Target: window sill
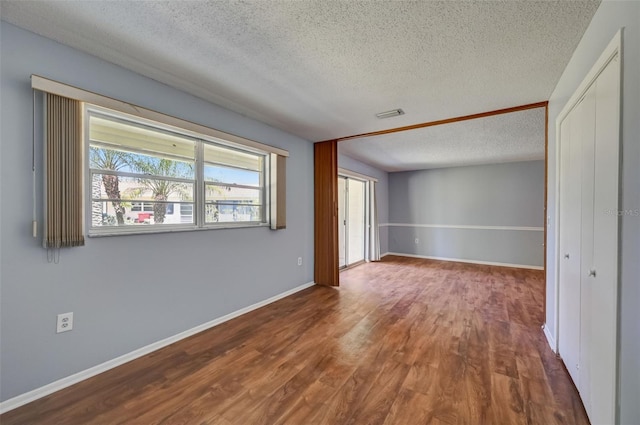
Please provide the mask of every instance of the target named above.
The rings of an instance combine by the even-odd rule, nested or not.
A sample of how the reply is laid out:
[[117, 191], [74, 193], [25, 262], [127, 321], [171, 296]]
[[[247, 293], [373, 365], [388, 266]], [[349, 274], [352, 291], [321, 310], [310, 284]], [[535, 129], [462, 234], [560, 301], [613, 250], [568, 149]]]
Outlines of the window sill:
[[182, 226], [170, 226], [162, 227], [162, 229], [145, 227], [146, 226], [130, 226], [134, 228], [119, 228], [119, 227], [99, 229], [91, 229], [88, 233], [88, 237], [93, 238], [117, 236], [139, 235], [146, 234], [158, 234], [184, 232], [191, 232], [215, 230], [226, 229], [255, 228], [264, 227], [268, 228], [270, 227], [269, 223], [223, 223], [225, 224], [213, 225], [206, 225], [202, 227], [198, 227], [190, 226], [186, 227]]

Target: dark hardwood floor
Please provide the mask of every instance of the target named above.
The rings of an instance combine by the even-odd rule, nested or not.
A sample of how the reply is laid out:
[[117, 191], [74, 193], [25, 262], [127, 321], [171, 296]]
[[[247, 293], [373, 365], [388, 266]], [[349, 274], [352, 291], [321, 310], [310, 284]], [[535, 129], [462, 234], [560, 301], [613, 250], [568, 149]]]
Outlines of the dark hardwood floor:
[[224, 425], [283, 424], [303, 425], [442, 424], [589, 424], [580, 401], [564, 367], [548, 347], [540, 326], [543, 321], [543, 273], [539, 271], [462, 264], [387, 256], [382, 262], [363, 265], [341, 273], [341, 288], [313, 287], [0, 416], [1, 424], [220, 424]]

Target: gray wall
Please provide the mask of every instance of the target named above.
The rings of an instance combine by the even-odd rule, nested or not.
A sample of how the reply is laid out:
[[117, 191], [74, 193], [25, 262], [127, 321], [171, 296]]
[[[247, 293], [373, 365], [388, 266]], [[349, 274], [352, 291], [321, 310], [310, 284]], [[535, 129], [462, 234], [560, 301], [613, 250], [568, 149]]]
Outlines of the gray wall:
[[423, 227], [430, 225], [448, 225], [524, 227], [542, 227], [544, 219], [544, 161], [539, 161], [522, 162], [425, 170], [389, 174], [389, 248], [391, 252], [424, 256], [535, 266], [543, 266], [543, 232], [524, 230], [471, 229], [432, 227]]
[[[621, 177], [621, 210], [640, 211], [640, 6], [640, 2], [603, 1], [593, 18], [550, 98], [549, 105], [548, 185], [549, 189], [548, 206], [548, 215], [551, 221], [548, 231], [547, 286], [546, 326], [554, 339], [558, 335], [555, 326], [556, 278], [556, 259], [558, 255], [555, 236], [556, 228], [556, 141], [555, 126], [558, 115], [619, 28], [624, 27], [623, 44], [622, 164]], [[621, 217], [621, 232], [620, 255], [621, 259], [620, 294], [620, 337], [619, 379], [621, 391], [619, 417], [622, 424], [640, 424], [640, 404], [637, 399], [640, 392], [640, 320], [638, 312], [640, 305], [640, 215], [636, 213]]]
[[[76, 50], [70, 48], [1, 22], [1, 212], [1, 364], [1, 400], [5, 400], [245, 307], [313, 280], [313, 151], [311, 143], [219, 107]], [[88, 239], [85, 247], [61, 250], [59, 265], [48, 263], [46, 253], [40, 246], [40, 239], [31, 238], [31, 161], [32, 97], [29, 76], [37, 74], [264, 143], [289, 150], [287, 181], [288, 227], [280, 231], [256, 228], [109, 237]], [[74, 311], [74, 331], [55, 334], [56, 314]], [[297, 266], [298, 256], [304, 257], [303, 266]], [[38, 141], [38, 160], [43, 148]]]
[[[377, 186], [377, 202], [379, 218], [379, 224], [386, 224], [388, 221], [388, 173], [378, 169], [368, 164], [363, 163], [348, 156], [339, 154], [338, 161], [339, 167], [378, 179]], [[388, 252], [388, 227], [385, 225], [379, 227], [380, 239], [380, 253], [384, 254]]]

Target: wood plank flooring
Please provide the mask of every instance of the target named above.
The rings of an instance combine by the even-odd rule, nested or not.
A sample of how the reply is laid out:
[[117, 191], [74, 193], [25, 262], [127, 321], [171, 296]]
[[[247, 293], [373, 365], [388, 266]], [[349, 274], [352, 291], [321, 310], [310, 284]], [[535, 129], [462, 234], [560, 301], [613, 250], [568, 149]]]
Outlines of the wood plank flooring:
[[1, 424], [127, 424], [314, 425], [510, 424], [588, 424], [581, 402], [560, 360], [551, 352], [542, 334], [544, 281], [543, 272], [387, 256], [380, 263], [370, 263], [342, 272], [340, 288], [313, 287], [0, 416]]

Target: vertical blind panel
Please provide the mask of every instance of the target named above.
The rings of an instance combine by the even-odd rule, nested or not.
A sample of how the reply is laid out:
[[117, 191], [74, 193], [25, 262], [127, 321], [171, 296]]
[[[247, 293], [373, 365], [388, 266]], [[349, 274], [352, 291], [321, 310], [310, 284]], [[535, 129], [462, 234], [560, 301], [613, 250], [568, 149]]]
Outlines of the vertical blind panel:
[[286, 157], [279, 155], [271, 154], [271, 198], [270, 202], [271, 212], [271, 228], [275, 230], [286, 228]]
[[46, 226], [43, 243], [45, 248], [54, 248], [80, 246], [84, 245], [82, 210], [83, 205], [82, 190], [82, 143], [81, 102], [56, 95], [47, 93], [46, 104], [47, 113], [46, 140]]

